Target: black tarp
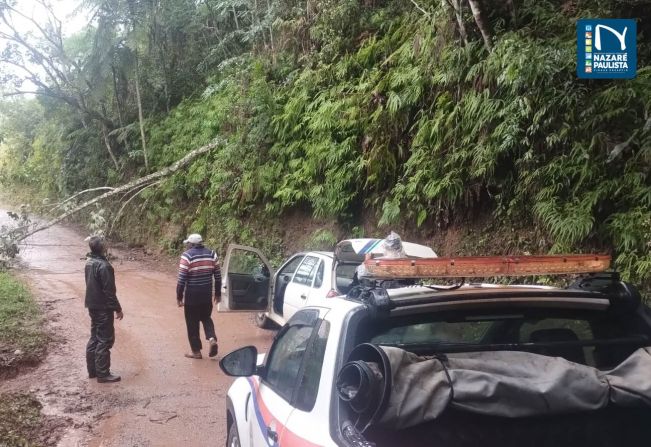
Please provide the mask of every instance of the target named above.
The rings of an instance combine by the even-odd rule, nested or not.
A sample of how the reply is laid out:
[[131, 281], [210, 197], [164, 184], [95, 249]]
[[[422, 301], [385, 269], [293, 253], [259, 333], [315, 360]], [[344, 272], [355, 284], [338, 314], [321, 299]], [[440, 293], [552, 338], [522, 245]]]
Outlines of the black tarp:
[[651, 408], [651, 348], [640, 348], [614, 369], [605, 371], [559, 358], [524, 352], [502, 351], [450, 354], [443, 358], [422, 357], [402, 349], [381, 346], [389, 361], [391, 384], [387, 403], [376, 422], [380, 426], [392, 429], [402, 429], [435, 420], [448, 409], [496, 417], [517, 418], [547, 416], [599, 410], [613, 405], [628, 408]]

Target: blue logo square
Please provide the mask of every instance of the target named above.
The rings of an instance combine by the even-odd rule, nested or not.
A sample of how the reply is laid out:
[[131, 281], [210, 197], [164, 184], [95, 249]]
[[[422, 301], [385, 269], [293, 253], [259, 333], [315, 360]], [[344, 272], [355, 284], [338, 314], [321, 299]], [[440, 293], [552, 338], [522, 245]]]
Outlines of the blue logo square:
[[[636, 76], [637, 66], [637, 36], [636, 21], [632, 19], [579, 19], [577, 23], [577, 77], [587, 79], [631, 79]], [[592, 71], [585, 71], [586, 60], [592, 58]], [[592, 46], [586, 46], [587, 37], [586, 32], [591, 32]]]

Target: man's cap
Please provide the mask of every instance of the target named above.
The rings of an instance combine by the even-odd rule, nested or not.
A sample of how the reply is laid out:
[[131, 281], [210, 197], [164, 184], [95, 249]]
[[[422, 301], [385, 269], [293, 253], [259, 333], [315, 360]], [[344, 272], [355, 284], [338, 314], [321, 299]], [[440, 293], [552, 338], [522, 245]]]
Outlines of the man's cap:
[[200, 234], [191, 234], [187, 237], [188, 238], [182, 242], [185, 244], [189, 243], [194, 244], [199, 244], [203, 242], [202, 238]]

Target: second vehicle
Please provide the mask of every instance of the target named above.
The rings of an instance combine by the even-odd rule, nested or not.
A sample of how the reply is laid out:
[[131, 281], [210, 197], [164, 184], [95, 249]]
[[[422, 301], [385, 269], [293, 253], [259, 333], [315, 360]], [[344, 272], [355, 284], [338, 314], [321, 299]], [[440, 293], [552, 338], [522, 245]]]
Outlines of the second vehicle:
[[[356, 269], [364, 260], [367, 254], [375, 254], [382, 253], [384, 239], [370, 239], [350, 239], [339, 242], [333, 251], [313, 251], [296, 253], [288, 258], [275, 272], [265, 256], [260, 250], [253, 247], [232, 244], [228, 247], [223, 266], [222, 295], [223, 301], [219, 308], [246, 311], [257, 310], [256, 323], [259, 327], [268, 329], [283, 325], [300, 309], [309, 305], [317, 305], [323, 300], [347, 294], [356, 279]], [[407, 258], [430, 258], [438, 256], [431, 248], [423, 245], [406, 242], [401, 243]]]

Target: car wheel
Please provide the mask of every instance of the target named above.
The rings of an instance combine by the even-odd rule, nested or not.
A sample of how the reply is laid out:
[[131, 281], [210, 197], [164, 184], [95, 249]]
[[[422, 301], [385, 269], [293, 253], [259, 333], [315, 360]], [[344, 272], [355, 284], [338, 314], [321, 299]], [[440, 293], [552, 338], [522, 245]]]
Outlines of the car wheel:
[[267, 317], [265, 312], [260, 312], [255, 315], [255, 322], [257, 326], [263, 329], [275, 329], [277, 325], [271, 320]]
[[227, 447], [240, 447], [240, 440], [236, 422], [233, 420], [228, 430], [228, 432]]

